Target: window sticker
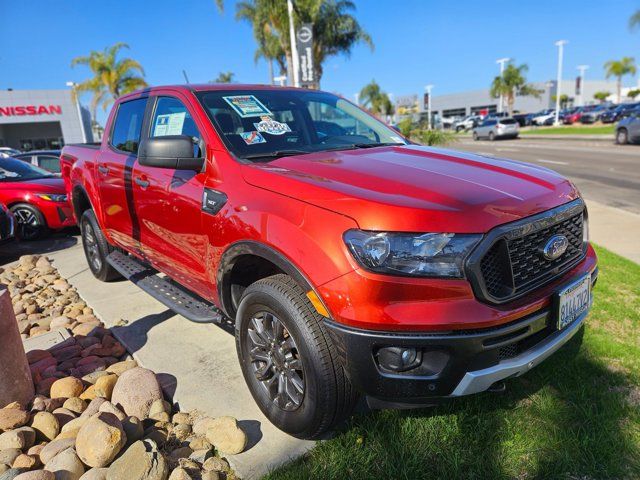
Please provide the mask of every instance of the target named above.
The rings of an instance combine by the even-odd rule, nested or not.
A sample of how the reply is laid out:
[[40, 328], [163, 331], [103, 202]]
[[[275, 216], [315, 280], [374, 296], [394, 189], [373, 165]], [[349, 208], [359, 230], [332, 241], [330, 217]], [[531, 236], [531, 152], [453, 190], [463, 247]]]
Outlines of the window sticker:
[[260, 122], [254, 124], [254, 126], [258, 132], [267, 133], [271, 135], [282, 135], [287, 132], [291, 132], [291, 130], [287, 123], [279, 122], [268, 116], [262, 116]]
[[181, 135], [186, 115], [186, 112], [179, 112], [181, 113], [176, 113], [160, 115], [157, 116], [153, 134], [154, 137], [172, 135]]
[[240, 135], [247, 145], [251, 145], [263, 143], [266, 143], [266, 141], [260, 133], [256, 131], [251, 131], [249, 132], [244, 132], [240, 133]]
[[235, 96], [228, 96], [222, 97], [233, 109], [241, 118], [254, 117], [265, 115], [270, 115], [272, 114], [254, 95], [239, 95]]

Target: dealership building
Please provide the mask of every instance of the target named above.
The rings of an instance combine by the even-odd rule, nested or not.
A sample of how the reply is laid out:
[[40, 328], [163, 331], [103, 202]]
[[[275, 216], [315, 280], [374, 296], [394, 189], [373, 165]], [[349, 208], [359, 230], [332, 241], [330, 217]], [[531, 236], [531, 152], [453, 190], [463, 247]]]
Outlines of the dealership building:
[[10, 147], [25, 151], [47, 149], [57, 149], [66, 144], [93, 142], [90, 111], [80, 105], [73, 97], [71, 90], [5, 90], [0, 92], [0, 146]]
[[[442, 95], [432, 95], [431, 102], [432, 113], [440, 118], [459, 117], [481, 113], [494, 113], [498, 111], [499, 99], [491, 97], [489, 89], [484, 89], [458, 93]], [[589, 80], [582, 82], [571, 80], [562, 81], [560, 94], [569, 96], [569, 105], [578, 106], [593, 104], [599, 102], [592, 97], [596, 92], [607, 91], [612, 93], [611, 99], [615, 100], [616, 85], [615, 81]], [[530, 84], [541, 92], [539, 97], [515, 95], [514, 110], [523, 113], [532, 113], [551, 108], [555, 108], [555, 97], [557, 90], [557, 81], [539, 82]], [[502, 110], [507, 111], [506, 99]], [[426, 111], [426, 105], [422, 106]]]

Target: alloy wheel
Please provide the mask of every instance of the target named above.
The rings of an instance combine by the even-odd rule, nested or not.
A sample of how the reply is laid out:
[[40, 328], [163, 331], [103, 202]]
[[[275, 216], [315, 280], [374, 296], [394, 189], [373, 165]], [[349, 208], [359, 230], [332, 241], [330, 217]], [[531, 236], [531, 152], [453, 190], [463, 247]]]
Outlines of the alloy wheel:
[[295, 341], [281, 321], [273, 313], [262, 311], [252, 317], [249, 324], [246, 339], [246, 344], [253, 373], [255, 377], [273, 403], [283, 410], [288, 411], [296, 410], [302, 403], [305, 391], [305, 382], [302, 361]]
[[36, 238], [40, 232], [41, 226], [35, 213], [31, 209], [18, 207], [12, 211], [15, 217], [18, 228], [18, 232], [20, 239], [29, 240]]
[[102, 260], [97, 240], [93, 228], [89, 222], [84, 222], [82, 232], [84, 248], [89, 261], [94, 269], [94, 271], [99, 271], [102, 266]]

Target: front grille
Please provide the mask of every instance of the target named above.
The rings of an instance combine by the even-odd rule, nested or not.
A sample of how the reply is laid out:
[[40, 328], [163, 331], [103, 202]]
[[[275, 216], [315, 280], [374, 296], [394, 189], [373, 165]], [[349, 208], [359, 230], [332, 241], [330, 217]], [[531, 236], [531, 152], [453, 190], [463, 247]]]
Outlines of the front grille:
[[[480, 256], [470, 275], [476, 293], [481, 299], [496, 303], [500, 303], [512, 299], [557, 277], [573, 266], [584, 255], [583, 232], [584, 207], [580, 200], [567, 205], [513, 224], [500, 227], [485, 240], [485, 247], [480, 249]], [[558, 259], [548, 260], [541, 253], [542, 246], [554, 235], [564, 235], [568, 240], [568, 248]]]

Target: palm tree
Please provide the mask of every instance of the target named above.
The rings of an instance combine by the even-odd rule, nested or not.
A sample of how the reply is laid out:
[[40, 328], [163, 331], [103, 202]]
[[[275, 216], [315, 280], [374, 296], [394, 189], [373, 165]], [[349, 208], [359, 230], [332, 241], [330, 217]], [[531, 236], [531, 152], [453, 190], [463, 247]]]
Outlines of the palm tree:
[[389, 115], [393, 114], [393, 105], [388, 95], [384, 92], [382, 90], [375, 80], [372, 80], [369, 84], [365, 85], [360, 92], [359, 98], [362, 105], [375, 115]]
[[[362, 42], [373, 48], [371, 37], [361, 26], [352, 14], [356, 8], [354, 2], [347, 0], [296, 0], [294, 8], [295, 24], [308, 23], [313, 24], [313, 52], [316, 80], [314, 87], [318, 88], [323, 72], [323, 65], [327, 58], [334, 55], [343, 54], [349, 55], [356, 44]], [[238, 3], [236, 10], [236, 19], [247, 21], [253, 25], [254, 36], [258, 44], [256, 59], [261, 57], [277, 61], [281, 67], [286, 66], [287, 72], [292, 72], [292, 64], [287, 3], [283, 0], [247, 0]]]
[[112, 102], [120, 96], [148, 86], [144, 78], [144, 71], [140, 63], [130, 58], [116, 59], [117, 55], [121, 49], [130, 47], [125, 43], [119, 42], [110, 47], [106, 47], [103, 51], [91, 51], [89, 55], [77, 57], [72, 60], [71, 66], [82, 65], [88, 66], [94, 76], [78, 85], [75, 89], [75, 93], [92, 92], [93, 96], [91, 103], [91, 110], [93, 118], [95, 118], [97, 106], [101, 106], [105, 111]]
[[229, 72], [220, 72], [216, 78], [211, 82], [209, 83], [232, 83], [233, 81], [233, 77], [236, 75], [232, 72], [228, 71]]
[[612, 60], [605, 63], [604, 67], [607, 79], [613, 76], [617, 77], [617, 100], [620, 104], [621, 98], [622, 78], [626, 75], [635, 75], [637, 71], [634, 57], [623, 57], [621, 60], [617, 61]]
[[594, 93], [593, 97], [601, 103], [604, 103], [606, 100], [611, 94], [609, 91], [599, 91], [595, 93]]
[[520, 96], [529, 96], [540, 97], [541, 91], [526, 83], [526, 79], [525, 74], [528, 70], [528, 66], [523, 64], [517, 67], [510, 62], [506, 67], [501, 75], [495, 77], [492, 83], [490, 91], [491, 96], [495, 98], [504, 97], [507, 99], [508, 110], [510, 115], [512, 115], [516, 94]]

